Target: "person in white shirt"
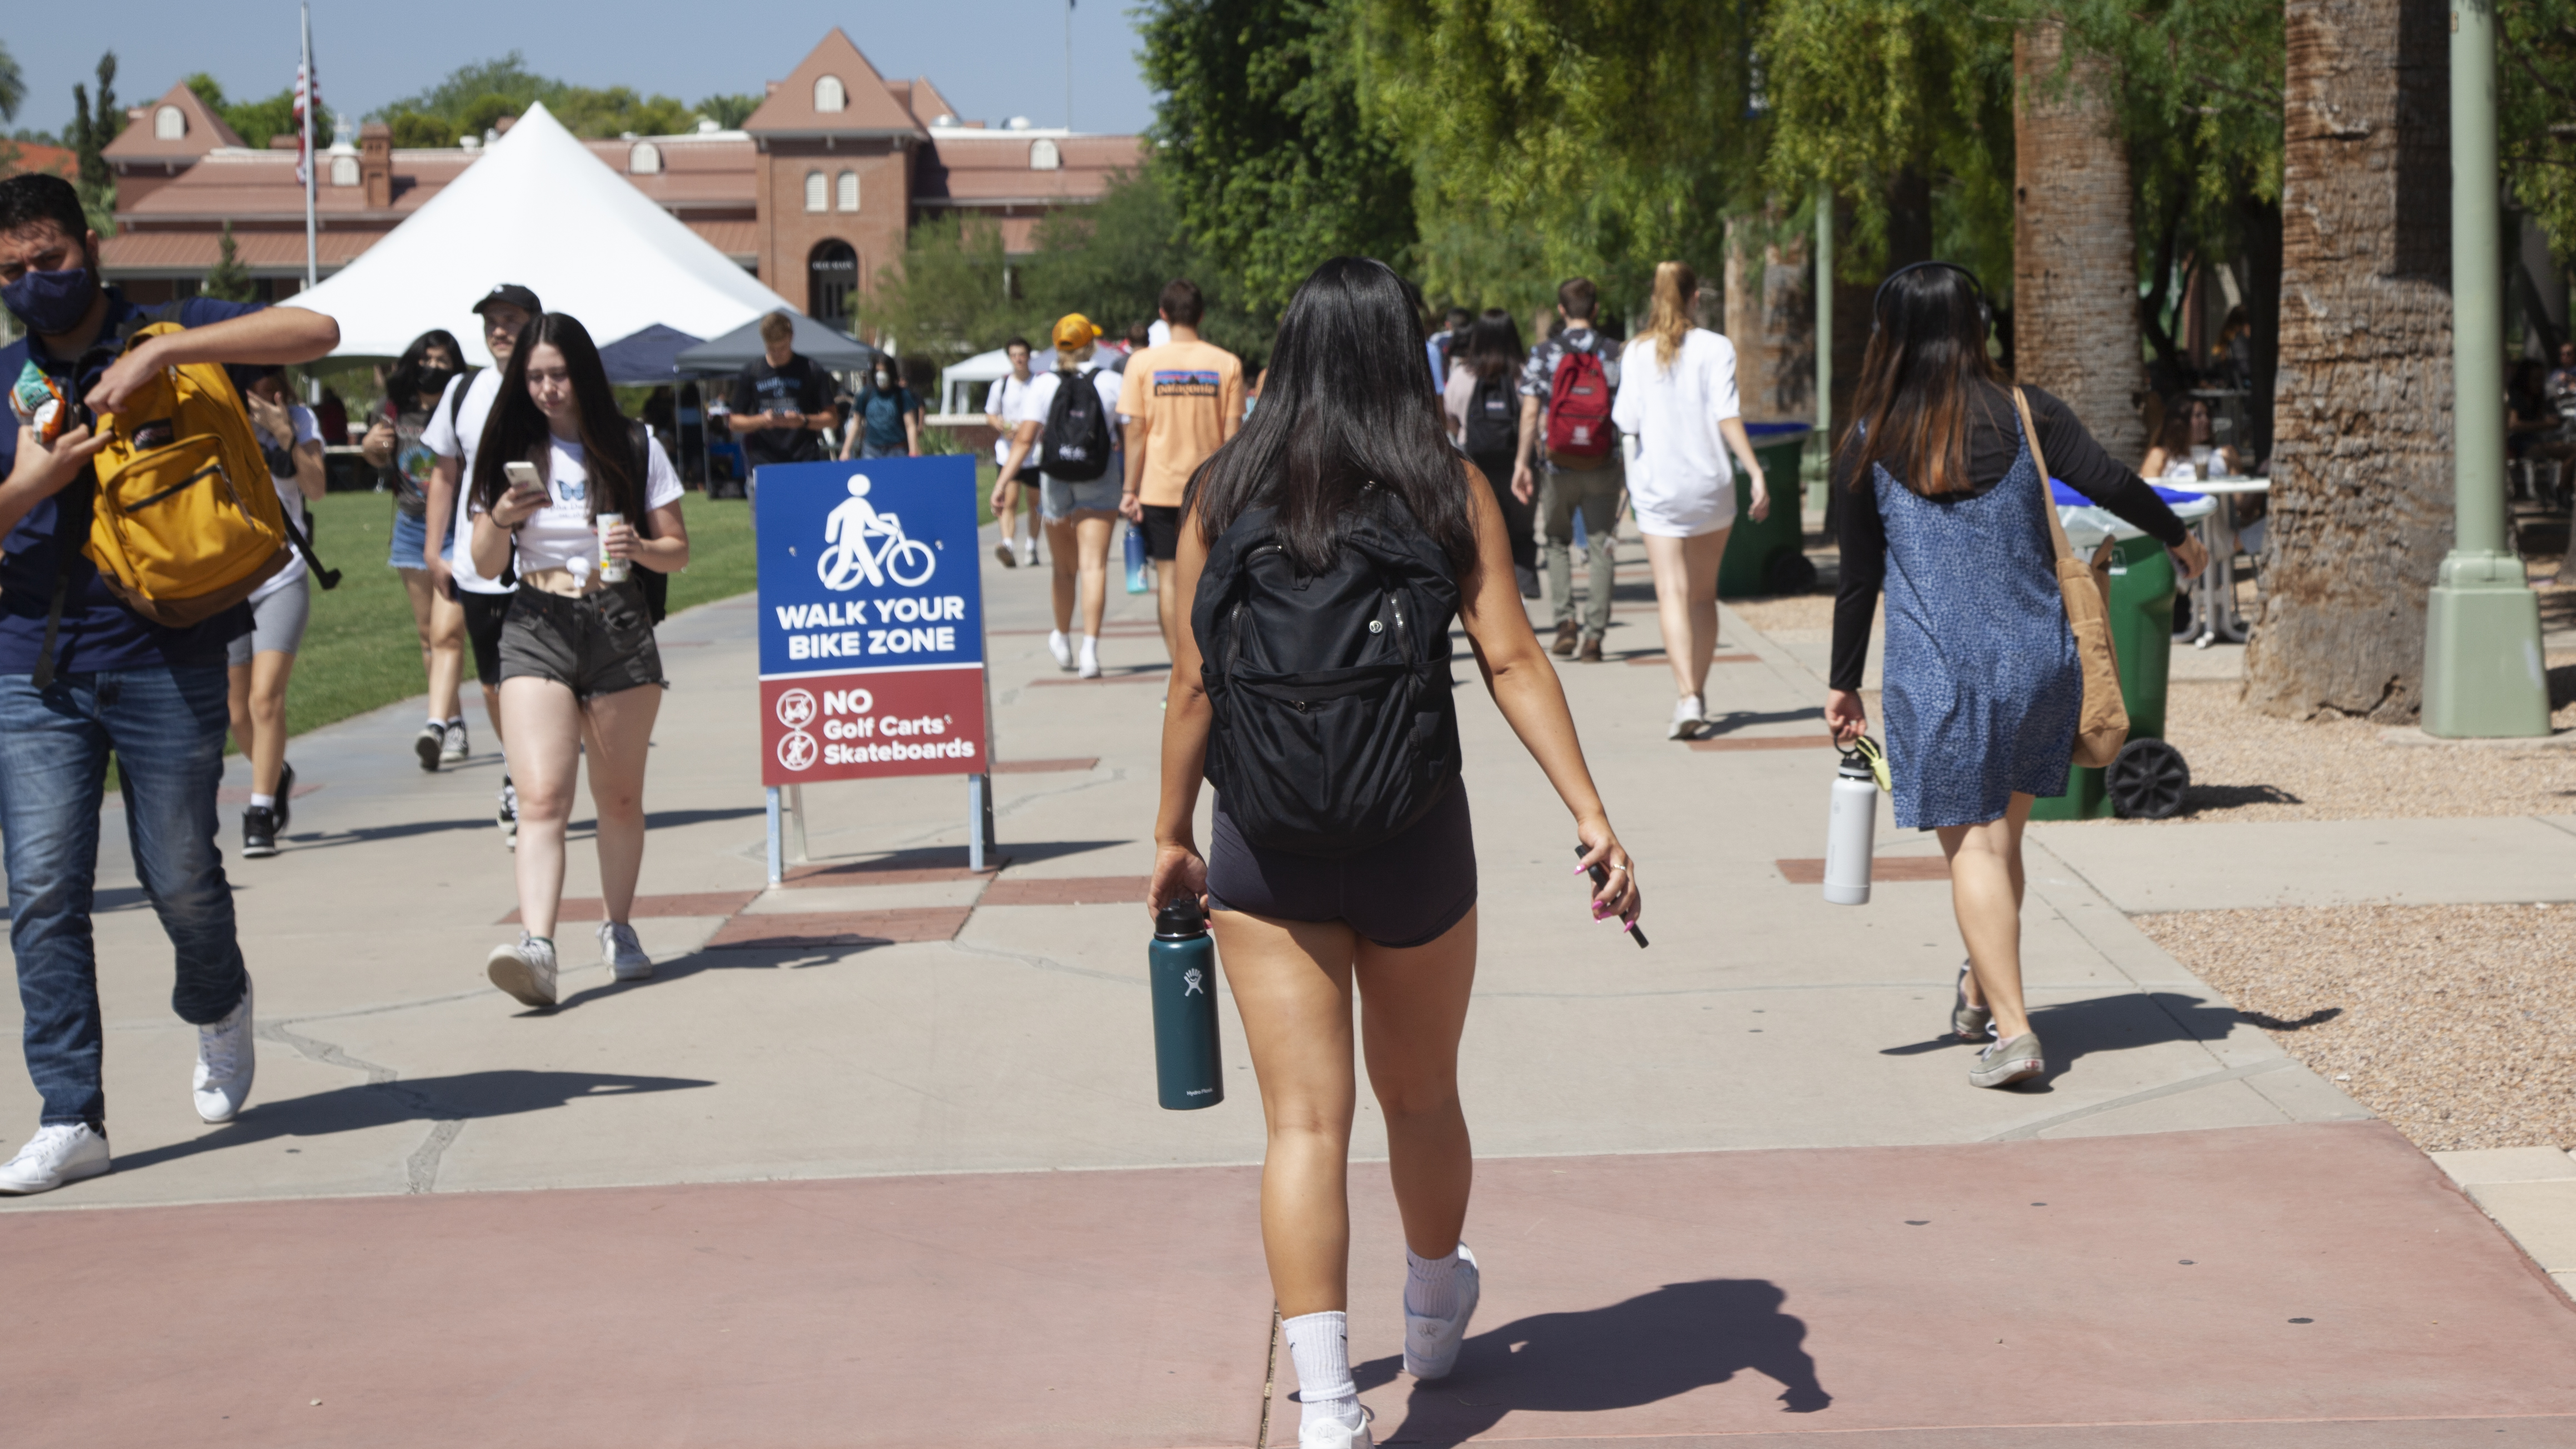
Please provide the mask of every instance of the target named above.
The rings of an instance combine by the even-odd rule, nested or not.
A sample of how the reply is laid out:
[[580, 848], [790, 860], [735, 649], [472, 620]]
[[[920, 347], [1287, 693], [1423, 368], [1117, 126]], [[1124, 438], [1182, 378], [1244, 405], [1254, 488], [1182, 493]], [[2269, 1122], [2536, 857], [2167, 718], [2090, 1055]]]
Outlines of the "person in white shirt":
[[[500, 639], [501, 709], [511, 770], [519, 783], [522, 839], [515, 864], [522, 936], [490, 952], [485, 971], [494, 984], [524, 1004], [543, 1008], [556, 1003], [557, 957], [554, 941], [576, 777], [586, 765], [595, 813], [603, 961], [617, 982], [644, 979], [654, 969], [629, 923], [647, 829], [642, 798], [648, 750], [664, 682], [642, 570], [676, 574], [690, 558], [678, 479], [656, 439], [621, 414], [592, 339], [579, 322], [564, 313], [542, 313], [529, 324], [505, 373], [471, 481], [472, 562], [488, 578], [515, 567], [517, 578]], [[513, 464], [528, 464], [533, 476], [511, 480]], [[624, 564], [623, 579], [602, 578], [610, 564]]]
[[[1058, 367], [1032, 381], [991, 503], [998, 518], [1005, 493], [1028, 465], [1040, 468], [1042, 515], [1054, 557], [1053, 598], [1055, 623], [1048, 646], [1059, 667], [1085, 678], [1099, 678], [1098, 638], [1105, 610], [1108, 558], [1122, 492], [1122, 457], [1118, 450], [1121, 375], [1088, 366], [1101, 330], [1082, 314], [1067, 314], [1052, 331]], [[1062, 474], [1044, 470], [1066, 459], [1043, 453], [1039, 446], [1062, 386], [1088, 377], [1098, 399], [1100, 433], [1086, 441], [1099, 455]], [[1078, 595], [1081, 613], [1081, 637], [1077, 654], [1071, 635]]]
[[[986, 421], [995, 430], [994, 459], [998, 469], [1007, 463], [1014, 434], [1033, 380], [1031, 369], [1031, 346], [1024, 337], [1014, 336], [1003, 345], [1011, 372], [991, 385], [986, 398]], [[1036, 564], [1038, 557], [1033, 531], [1037, 509], [1024, 503], [1015, 483], [994, 510], [1003, 538], [996, 546], [995, 557], [1005, 568]]]
[[1668, 728], [1668, 739], [1692, 740], [1705, 731], [1704, 690], [1717, 636], [1716, 586], [1737, 504], [1728, 452], [1740, 461], [1751, 483], [1750, 518], [1767, 519], [1770, 503], [1764, 476], [1740, 416], [1734, 348], [1726, 338], [1692, 323], [1700, 285], [1692, 268], [1670, 260], [1657, 266], [1648, 326], [1625, 350], [1612, 421], [1628, 439], [1627, 487], [1649, 558], [1666, 651], [1679, 697]]
[[[293, 768], [285, 762], [285, 699], [297, 652], [310, 616], [309, 580], [302, 553], [290, 546], [287, 565], [259, 586], [249, 599], [254, 632], [234, 638], [229, 647], [230, 715], [237, 744], [252, 766], [252, 796], [243, 816], [244, 858], [276, 856], [276, 838], [288, 825]], [[311, 528], [306, 502], [325, 492], [323, 446], [314, 416], [307, 408], [289, 401], [283, 368], [269, 368], [253, 382], [244, 399], [269, 465], [272, 485], [289, 520], [310, 540]]]

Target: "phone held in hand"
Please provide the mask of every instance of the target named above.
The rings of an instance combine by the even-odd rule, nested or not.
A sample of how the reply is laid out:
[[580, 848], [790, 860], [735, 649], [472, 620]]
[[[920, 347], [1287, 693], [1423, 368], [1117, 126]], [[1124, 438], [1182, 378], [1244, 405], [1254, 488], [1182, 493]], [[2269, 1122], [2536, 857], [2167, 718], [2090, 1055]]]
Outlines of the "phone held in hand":
[[534, 465], [523, 460], [504, 463], [504, 474], [514, 494], [533, 501], [544, 501], [547, 497], [547, 491]]
[[[1595, 864], [1588, 867], [1587, 874], [1596, 892], [1607, 887], [1610, 873], [1606, 866]], [[1636, 924], [1632, 921], [1625, 923], [1626, 932], [1642, 950], [1651, 944]], [[1578, 841], [1574, 849], [1579, 859], [1589, 854], [1589, 848]]]

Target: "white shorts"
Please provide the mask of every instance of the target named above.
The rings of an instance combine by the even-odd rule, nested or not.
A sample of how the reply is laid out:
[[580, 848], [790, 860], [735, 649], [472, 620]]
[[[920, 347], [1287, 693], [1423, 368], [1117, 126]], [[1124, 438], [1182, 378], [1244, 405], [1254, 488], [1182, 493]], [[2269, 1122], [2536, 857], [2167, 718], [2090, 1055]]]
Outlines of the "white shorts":
[[1713, 499], [1703, 492], [1684, 499], [1647, 498], [1631, 491], [1631, 500], [1639, 530], [1642, 535], [1686, 538], [1702, 536], [1730, 527], [1736, 520], [1738, 506], [1733, 482], [1718, 486]]

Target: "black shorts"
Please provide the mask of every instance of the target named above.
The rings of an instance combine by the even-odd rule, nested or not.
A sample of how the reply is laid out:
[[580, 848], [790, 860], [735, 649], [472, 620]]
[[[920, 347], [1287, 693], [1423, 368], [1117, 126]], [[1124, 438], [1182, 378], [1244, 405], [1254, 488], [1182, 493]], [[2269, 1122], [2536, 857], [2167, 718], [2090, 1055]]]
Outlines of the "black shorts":
[[523, 587], [513, 595], [500, 643], [502, 679], [533, 677], [563, 684], [582, 700], [664, 682], [648, 606], [637, 583], [631, 579], [576, 598]]
[[478, 681], [486, 688], [497, 688], [501, 680], [500, 642], [504, 624], [514, 593], [487, 593], [459, 588], [455, 593], [464, 611], [464, 623]]
[[1220, 795], [1215, 801], [1207, 868], [1209, 907], [1292, 921], [1343, 921], [1373, 944], [1396, 949], [1425, 946], [1457, 924], [1477, 903], [1477, 874], [1467, 790], [1457, 781], [1431, 812], [1403, 833], [1346, 859], [1331, 860], [1266, 849], [1244, 841]]
[[1145, 535], [1148, 557], [1158, 561], [1171, 561], [1176, 559], [1182, 521], [1182, 509], [1178, 506], [1142, 505], [1142, 527]]

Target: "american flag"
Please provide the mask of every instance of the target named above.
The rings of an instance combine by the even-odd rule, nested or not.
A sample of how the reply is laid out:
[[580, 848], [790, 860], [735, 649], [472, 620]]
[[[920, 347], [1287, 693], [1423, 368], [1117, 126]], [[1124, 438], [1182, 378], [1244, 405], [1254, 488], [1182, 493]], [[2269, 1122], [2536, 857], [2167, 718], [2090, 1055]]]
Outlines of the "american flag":
[[313, 133], [320, 123], [317, 68], [311, 67], [309, 63], [300, 64], [295, 88], [293, 112], [296, 122], [298, 157], [296, 176], [299, 185], [309, 184]]

